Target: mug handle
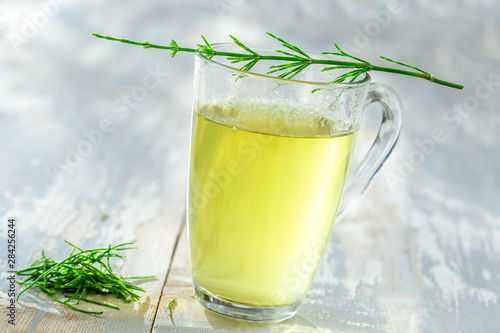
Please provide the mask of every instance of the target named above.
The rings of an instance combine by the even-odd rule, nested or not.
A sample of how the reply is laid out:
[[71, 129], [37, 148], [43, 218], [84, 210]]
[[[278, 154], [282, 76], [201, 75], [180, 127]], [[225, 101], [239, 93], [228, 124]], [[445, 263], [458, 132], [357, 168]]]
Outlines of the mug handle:
[[378, 134], [372, 146], [362, 161], [353, 174], [346, 182], [342, 198], [337, 215], [337, 221], [344, 216], [347, 207], [356, 202], [366, 190], [392, 151], [399, 137], [402, 125], [402, 107], [399, 98], [392, 88], [386, 85], [371, 82], [366, 101], [364, 106], [377, 102], [382, 106], [382, 119]]

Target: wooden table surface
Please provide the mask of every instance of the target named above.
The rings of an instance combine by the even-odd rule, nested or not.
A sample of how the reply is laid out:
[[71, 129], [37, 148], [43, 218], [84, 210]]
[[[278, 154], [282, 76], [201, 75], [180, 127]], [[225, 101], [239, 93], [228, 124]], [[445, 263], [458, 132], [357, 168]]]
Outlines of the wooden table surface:
[[[0, 332], [464, 332], [494, 332], [500, 325], [500, 170], [500, 101], [500, 65], [493, 55], [500, 53], [500, 12], [496, 4], [482, 6], [467, 2], [455, 8], [438, 5], [430, 13], [424, 5], [402, 2], [403, 10], [370, 39], [370, 47], [361, 47], [356, 27], [363, 29], [376, 20], [373, 13], [388, 9], [386, 2], [374, 1], [370, 8], [360, 3], [336, 6], [318, 2], [292, 2], [287, 6], [240, 0], [207, 3], [199, 1], [148, 2], [130, 1], [116, 6], [99, 2], [61, 2], [49, 8], [36, 3], [22, 4], [9, 0], [0, 3], [0, 194], [0, 308]], [[91, 38], [90, 31], [167, 44], [171, 36], [184, 45], [198, 44], [200, 32], [213, 41], [227, 41], [229, 32], [248, 42], [267, 44], [266, 29], [315, 51], [326, 49], [334, 39], [358, 47], [359, 54], [375, 60], [379, 53], [433, 70], [437, 76], [467, 85], [462, 92], [407, 78], [374, 75], [374, 80], [390, 84], [400, 95], [405, 109], [403, 133], [396, 150], [363, 198], [335, 226], [315, 279], [296, 317], [279, 324], [255, 324], [223, 318], [204, 309], [194, 299], [189, 264], [185, 215], [185, 205], [193, 62], [192, 55], [178, 55], [172, 60], [165, 51], [142, 49]], [[127, 304], [108, 296], [104, 299], [122, 310], [105, 309], [101, 316], [81, 314], [56, 303], [38, 290], [29, 290], [16, 304], [16, 326], [7, 323], [8, 306], [7, 218], [16, 218], [16, 269], [22, 268], [38, 256], [43, 245], [46, 254], [60, 261], [71, 252], [64, 239], [86, 249], [132, 241], [137, 247], [117, 269], [123, 276], [156, 275], [154, 279], [136, 282], [147, 291], [138, 302]], [[357, 163], [371, 143], [378, 125], [378, 109], [368, 108], [353, 163]], [[167, 313], [167, 302], [176, 298], [171, 317]], [[97, 309], [96, 305], [82, 304], [82, 309]], [[332, 36], [318, 34], [319, 25]], [[329, 19], [334, 11], [338, 20]], [[408, 37], [416, 44], [405, 44]], [[466, 15], [471, 10], [478, 18]]]

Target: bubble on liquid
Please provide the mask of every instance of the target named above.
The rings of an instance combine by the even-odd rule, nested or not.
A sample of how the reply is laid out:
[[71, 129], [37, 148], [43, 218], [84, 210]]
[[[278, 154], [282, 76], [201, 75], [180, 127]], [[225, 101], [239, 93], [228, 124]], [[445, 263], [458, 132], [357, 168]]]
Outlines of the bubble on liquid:
[[316, 118], [316, 133], [319, 135], [327, 135], [331, 133], [332, 133], [333, 125], [333, 120], [325, 117], [321, 116]]
[[210, 118], [214, 118], [212, 117], [223, 119], [234, 118], [237, 114], [236, 108], [232, 106], [226, 105], [205, 105], [201, 107], [200, 113], [209, 117]]
[[195, 110], [202, 116], [213, 121], [230, 127], [234, 132], [240, 129], [253, 131], [257, 131], [263, 133], [302, 137], [324, 136], [326, 137], [346, 132], [347, 122], [330, 110], [315, 109], [311, 107], [289, 102], [282, 106], [281, 99], [277, 102], [273, 102], [249, 99], [241, 102], [197, 105]]

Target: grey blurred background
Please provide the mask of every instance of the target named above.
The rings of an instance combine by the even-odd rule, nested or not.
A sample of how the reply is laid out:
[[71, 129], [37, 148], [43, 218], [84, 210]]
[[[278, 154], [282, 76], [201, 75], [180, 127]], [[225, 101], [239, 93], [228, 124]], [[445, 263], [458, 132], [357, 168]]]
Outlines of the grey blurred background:
[[[421, 319], [438, 331], [480, 332], [500, 324], [498, 314], [500, 299], [500, 147], [500, 2], [493, 0], [424, 1], [394, 0], [329, 1], [325, 0], [291, 1], [240, 0], [104, 1], [53, 0], [37, 1], [1, 0], [0, 8], [0, 218], [15, 214], [26, 221], [23, 243], [36, 242], [36, 233], [43, 228], [57, 228], [57, 221], [71, 216], [71, 207], [62, 210], [66, 193], [84, 197], [97, 215], [101, 211], [113, 211], [121, 201], [120, 193], [138, 193], [137, 216], [143, 218], [150, 213], [140, 207], [141, 191], [162, 182], [161, 191], [176, 194], [176, 186], [163, 182], [166, 173], [185, 179], [187, 163], [193, 71], [193, 54], [179, 54], [173, 60], [166, 51], [142, 48], [93, 38], [91, 32], [167, 45], [172, 37], [182, 46], [191, 46], [201, 42], [201, 33], [211, 42], [228, 42], [230, 33], [246, 43], [278, 45], [264, 33], [269, 31], [311, 52], [332, 51], [334, 42], [353, 54], [378, 64], [385, 64], [378, 56], [383, 55], [420, 67], [439, 78], [466, 85], [462, 92], [413, 78], [373, 72], [373, 81], [387, 83], [400, 95], [404, 109], [404, 126], [400, 141], [392, 156], [358, 208], [345, 220], [365, 219], [375, 223], [389, 214], [396, 216], [397, 240], [412, 248], [419, 260], [425, 299], [440, 295], [434, 315], [407, 316], [407, 326]], [[366, 115], [367, 132], [377, 129], [376, 116]], [[340, 244], [344, 230], [340, 224], [332, 237]], [[139, 180], [122, 183], [129, 174], [142, 174]], [[38, 216], [31, 211], [50, 210], [48, 216]], [[146, 76], [156, 79], [146, 88], [144, 84]], [[101, 236], [105, 241], [116, 242], [112, 235]], [[390, 205], [394, 211], [387, 212], [384, 205]], [[91, 185], [82, 187], [82, 179]], [[438, 316], [450, 319], [439, 322]]]
[[[65, 145], [82, 139], [82, 131], [95, 129], [100, 119], [107, 114], [116, 126], [105, 138], [103, 144], [115, 144], [115, 154], [142, 154], [149, 140], [162, 141], [176, 135], [187, 136], [193, 71], [192, 54], [179, 54], [173, 61], [165, 51], [141, 48], [97, 39], [89, 34], [94, 32], [141, 41], [147, 39], [154, 43], [168, 44], [172, 38], [182, 45], [190, 46], [201, 42], [201, 33], [211, 42], [228, 42], [230, 33], [247, 43], [276, 45], [264, 32], [269, 31], [312, 52], [333, 50], [333, 42], [356, 55], [380, 64], [385, 64], [378, 56], [383, 55], [415, 65], [432, 73], [437, 77], [465, 85], [465, 89], [460, 91], [410, 78], [378, 73], [372, 74], [373, 80], [387, 83], [396, 89], [404, 105], [405, 127], [397, 154], [392, 160], [412, 164], [412, 177], [422, 177], [430, 171], [438, 178], [449, 180], [450, 189], [464, 200], [474, 200], [493, 210], [496, 203], [494, 189], [498, 188], [499, 180], [492, 172], [498, 164], [496, 144], [499, 135], [498, 86], [490, 83], [484, 92], [478, 87], [484, 80], [500, 82], [500, 4], [495, 1], [318, 1], [256, 1], [238, 0], [146, 2], [130, 1], [111, 2], [56, 0], [35, 2], [3, 0], [0, 4], [0, 67], [1, 165], [9, 171], [0, 173], [1, 189], [13, 194], [29, 191], [31, 182], [50, 182], [60, 168], [68, 154]], [[113, 119], [113, 102], [127, 94], [148, 75], [148, 68], [163, 72], [162, 82], [134, 105], [123, 119]], [[448, 137], [421, 161], [409, 153], [417, 147], [414, 140], [431, 138], [434, 128], [442, 128]], [[149, 134], [129, 132], [128, 125], [142, 123]], [[460, 114], [456, 107], [469, 105], [469, 111]], [[476, 178], [471, 179], [460, 176], [465, 170]], [[477, 88], [485, 97], [480, 100], [475, 97]], [[178, 114], [165, 123], [165, 114]], [[93, 155], [99, 155], [99, 147], [94, 147]], [[83, 172], [81, 167], [71, 171]], [[396, 185], [404, 181], [397, 178]], [[29, 146], [33, 149], [18, 149]]]

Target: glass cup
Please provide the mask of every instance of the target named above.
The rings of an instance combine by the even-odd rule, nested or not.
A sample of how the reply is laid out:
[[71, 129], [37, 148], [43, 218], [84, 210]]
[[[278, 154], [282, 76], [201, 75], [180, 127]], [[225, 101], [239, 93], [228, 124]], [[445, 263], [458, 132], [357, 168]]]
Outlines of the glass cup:
[[[291, 80], [287, 80], [265, 75], [269, 61], [261, 61], [248, 73], [235, 68], [226, 59], [213, 60], [199, 53], [196, 57], [187, 211], [191, 266], [196, 298], [205, 307], [217, 313], [235, 318], [256, 321], [281, 321], [294, 315], [309, 288], [328, 240], [335, 219], [343, 214], [347, 205], [363, 193], [394, 147], [402, 125], [400, 102], [393, 90], [381, 84], [371, 83], [368, 74], [353, 83], [325, 83], [342, 73], [337, 70], [321, 71], [321, 66], [312, 65]], [[346, 174], [365, 106], [375, 102], [381, 103], [383, 116], [377, 138], [366, 156], [346, 182]], [[242, 52], [235, 44], [218, 44], [213, 46], [217, 51]], [[273, 49], [252, 47], [260, 54], [276, 54]], [[314, 55], [318, 58], [330, 58], [322, 55]]]

